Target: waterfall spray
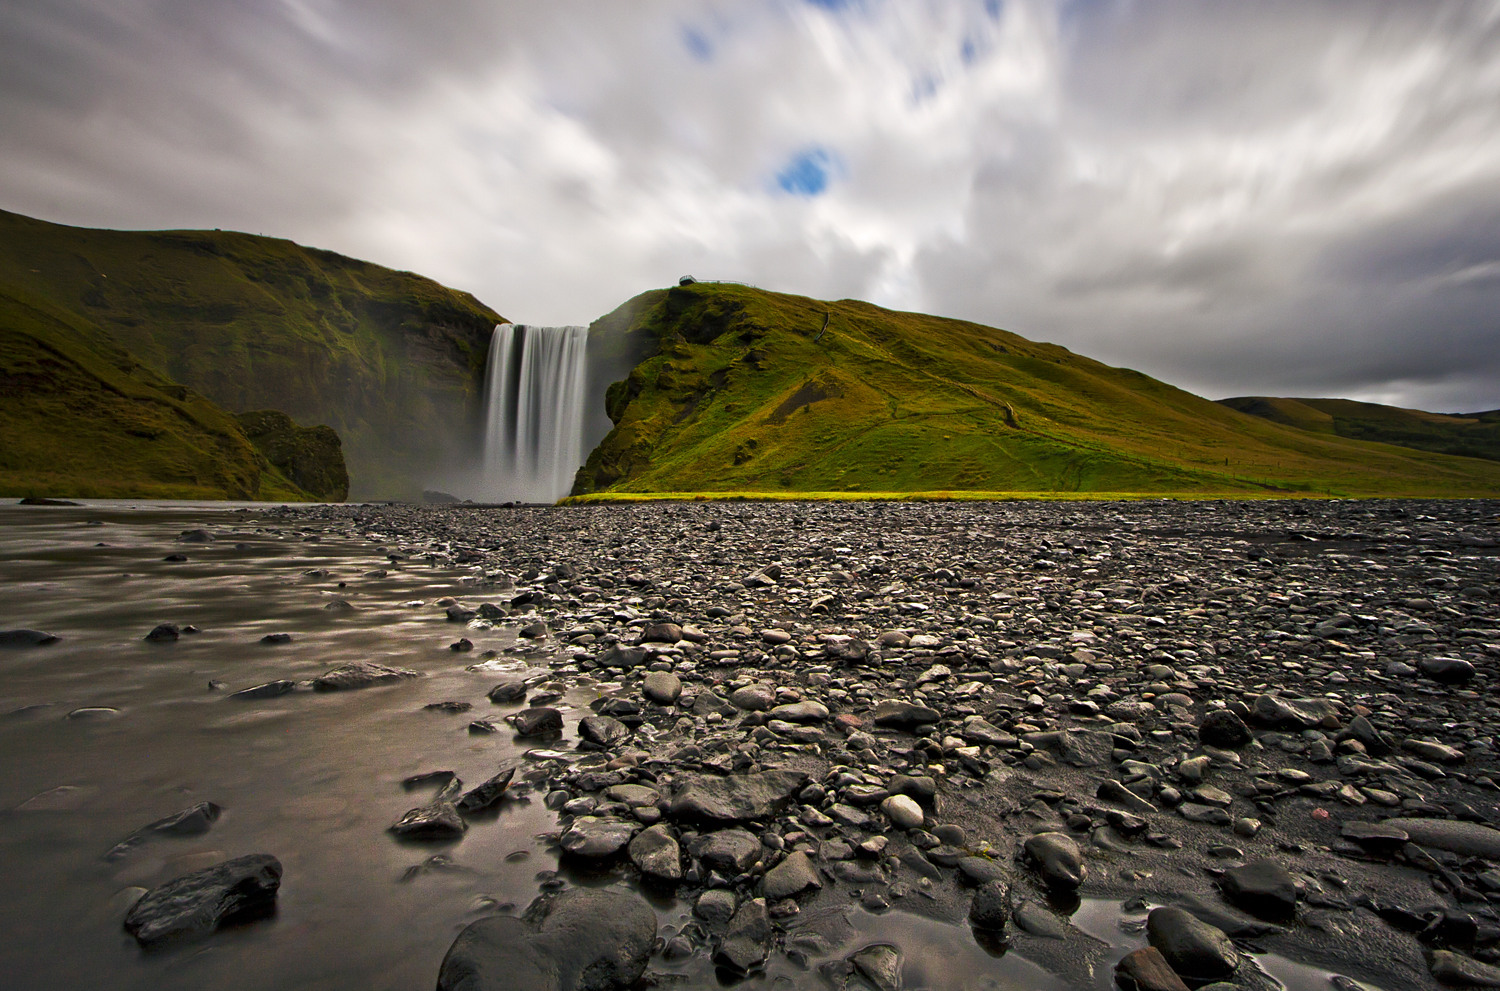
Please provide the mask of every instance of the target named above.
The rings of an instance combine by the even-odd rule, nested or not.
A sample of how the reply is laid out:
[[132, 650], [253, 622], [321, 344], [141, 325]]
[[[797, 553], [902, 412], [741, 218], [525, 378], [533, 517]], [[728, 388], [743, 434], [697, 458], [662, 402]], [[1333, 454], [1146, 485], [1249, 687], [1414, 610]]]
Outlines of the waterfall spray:
[[498, 501], [553, 502], [570, 492], [576, 472], [584, 460], [583, 438], [586, 373], [587, 326], [547, 327], [501, 324], [494, 330], [486, 378], [485, 497]]

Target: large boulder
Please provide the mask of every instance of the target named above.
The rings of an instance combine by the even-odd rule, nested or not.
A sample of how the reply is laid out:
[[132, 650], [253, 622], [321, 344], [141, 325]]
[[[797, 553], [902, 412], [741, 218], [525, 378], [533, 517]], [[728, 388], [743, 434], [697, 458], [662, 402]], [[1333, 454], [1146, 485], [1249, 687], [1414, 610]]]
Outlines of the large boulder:
[[1227, 869], [1221, 880], [1222, 890], [1229, 901], [1259, 917], [1278, 920], [1290, 919], [1294, 915], [1298, 895], [1295, 880], [1285, 868], [1268, 859], [1258, 859], [1239, 867]]
[[1234, 972], [1240, 961], [1239, 953], [1223, 931], [1176, 907], [1160, 907], [1151, 911], [1147, 920], [1147, 932], [1149, 944], [1159, 950], [1173, 970], [1188, 981], [1200, 983], [1226, 978]]
[[228, 923], [255, 918], [271, 912], [282, 877], [282, 864], [269, 854], [256, 854], [238, 858], [179, 877], [146, 893], [131, 908], [124, 921], [124, 928], [143, 946], [152, 946], [171, 941], [201, 937]]
[[437, 991], [615, 991], [635, 985], [646, 969], [656, 935], [656, 916], [650, 905], [638, 896], [612, 890], [579, 888], [534, 902], [523, 918], [494, 916], [475, 921], [459, 934], [441, 963]]
[[670, 805], [670, 814], [675, 818], [725, 824], [765, 818], [779, 813], [807, 779], [804, 773], [783, 768], [768, 768], [762, 771], [732, 774], [724, 777], [702, 776], [693, 777], [675, 793]]

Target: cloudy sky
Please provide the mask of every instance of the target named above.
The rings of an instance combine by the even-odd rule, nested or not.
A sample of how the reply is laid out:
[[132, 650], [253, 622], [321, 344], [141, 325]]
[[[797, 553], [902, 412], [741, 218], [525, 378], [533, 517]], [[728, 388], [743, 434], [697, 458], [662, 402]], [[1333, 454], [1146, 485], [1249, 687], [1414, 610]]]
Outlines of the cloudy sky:
[[987, 323], [1146, 372], [1213, 398], [1239, 394], [1340, 395], [1446, 411], [1500, 408], [1500, 2], [1012, 0], [589, 0], [5, 0], [0, 5], [0, 207], [64, 223], [131, 228], [222, 227], [281, 236], [439, 278], [522, 323], [586, 323], [634, 294], [689, 273], [826, 298], [851, 297]]

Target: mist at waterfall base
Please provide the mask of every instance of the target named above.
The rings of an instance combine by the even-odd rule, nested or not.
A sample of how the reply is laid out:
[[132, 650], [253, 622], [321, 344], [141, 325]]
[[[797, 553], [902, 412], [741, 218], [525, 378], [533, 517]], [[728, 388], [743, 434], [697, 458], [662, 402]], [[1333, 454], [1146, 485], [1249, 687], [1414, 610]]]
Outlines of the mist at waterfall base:
[[485, 387], [482, 498], [492, 502], [552, 503], [571, 492], [576, 472], [588, 455], [584, 436], [589, 388], [587, 356], [588, 328], [583, 326], [545, 327], [504, 323], [496, 326], [489, 355]]

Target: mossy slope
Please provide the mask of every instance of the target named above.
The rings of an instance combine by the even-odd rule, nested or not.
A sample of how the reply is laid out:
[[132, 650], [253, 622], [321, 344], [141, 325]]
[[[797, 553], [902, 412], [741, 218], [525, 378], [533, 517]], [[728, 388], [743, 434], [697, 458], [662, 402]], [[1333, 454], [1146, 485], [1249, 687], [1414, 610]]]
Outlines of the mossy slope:
[[162, 378], [181, 383], [231, 411], [279, 409], [301, 423], [330, 425], [341, 438], [355, 497], [414, 497], [432, 472], [473, 457], [485, 357], [493, 325], [504, 319], [470, 296], [424, 278], [273, 238], [219, 231], [124, 232], [65, 227], [0, 211], [0, 293], [49, 309], [119, 345]]
[[314, 497], [284, 477], [250, 441], [232, 416], [196, 393], [158, 376], [90, 326], [72, 321], [69, 314], [0, 291], [0, 494], [11, 496], [52, 496], [306, 500]]
[[603, 321], [616, 333], [650, 337], [657, 351], [608, 392], [613, 429], [579, 472], [574, 492], [719, 492], [987, 490], [1024, 492], [1280, 493], [1492, 495], [1500, 491], [1500, 466], [1293, 429], [1227, 408], [1130, 370], [1119, 369], [994, 328], [845, 300], [829, 303], [731, 284], [696, 284], [640, 296]]
[[1500, 410], [1463, 414], [1445, 414], [1342, 399], [1255, 397], [1237, 397], [1219, 401], [1225, 406], [1283, 424], [1354, 439], [1372, 441], [1451, 455], [1500, 460]]

